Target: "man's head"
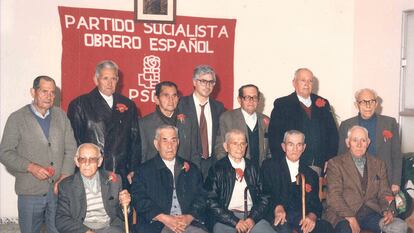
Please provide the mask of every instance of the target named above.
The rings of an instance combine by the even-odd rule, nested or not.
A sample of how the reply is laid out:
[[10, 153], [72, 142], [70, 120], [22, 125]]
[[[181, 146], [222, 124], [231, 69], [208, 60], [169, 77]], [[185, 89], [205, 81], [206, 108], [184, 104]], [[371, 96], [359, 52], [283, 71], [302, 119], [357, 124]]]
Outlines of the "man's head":
[[239, 161], [244, 157], [247, 146], [246, 138], [244, 133], [241, 131], [236, 129], [232, 129], [225, 134], [225, 141], [223, 144], [223, 146], [226, 152], [228, 152], [228, 156], [232, 158], [233, 160], [238, 161]]
[[100, 92], [107, 96], [110, 96], [115, 92], [117, 83], [119, 79], [118, 74], [118, 65], [112, 61], [110, 60], [106, 60], [97, 64], [95, 74], [94, 81]]
[[375, 91], [371, 89], [365, 88], [364, 89], [358, 90], [355, 94], [355, 101], [354, 105], [358, 110], [360, 114], [363, 119], [369, 119], [373, 116], [378, 105], [377, 95]]
[[51, 108], [53, 106], [55, 97], [55, 92], [56, 88], [55, 81], [51, 78], [47, 76], [39, 76], [33, 80], [33, 86], [30, 91], [33, 99], [33, 103], [35, 107], [40, 113], [45, 114], [47, 110]]
[[285, 132], [283, 141], [281, 144], [282, 148], [284, 151], [286, 156], [290, 161], [295, 162], [299, 160], [306, 147], [305, 140], [305, 136], [302, 132], [295, 130], [290, 130]]
[[238, 94], [238, 98], [237, 98], [240, 105], [243, 110], [250, 114], [252, 114], [256, 111], [260, 97], [260, 92], [257, 86], [256, 86], [252, 84], [248, 84], [239, 88]]
[[85, 177], [90, 179], [91, 177], [92, 179], [101, 165], [103, 161], [103, 159], [99, 147], [92, 143], [84, 143], [79, 146], [76, 153], [74, 160], [76, 165], [79, 169], [80, 173]]
[[159, 127], [156, 130], [154, 141], [154, 145], [157, 150], [159, 153], [162, 159], [170, 161], [174, 159], [175, 158], [178, 146], [179, 145], [178, 130], [176, 127], [169, 125], [163, 125]]
[[298, 95], [304, 98], [308, 98], [312, 92], [313, 82], [314, 77], [312, 72], [309, 69], [305, 68], [301, 68], [297, 70], [296, 71], [294, 75], [293, 84], [293, 85], [297, 94]]
[[347, 133], [346, 144], [348, 147], [351, 154], [355, 157], [359, 158], [365, 155], [365, 154], [370, 143], [370, 140], [368, 136], [368, 132], [366, 128], [357, 125], [350, 128]]
[[216, 76], [214, 71], [210, 66], [206, 65], [198, 65], [194, 70], [193, 77], [193, 81], [194, 91], [196, 96], [202, 98], [208, 98], [212, 91], [213, 91], [216, 81]]
[[168, 81], [164, 81], [159, 83], [155, 86], [155, 101], [156, 105], [158, 105], [162, 113], [166, 116], [171, 116], [175, 110], [177, 106], [179, 98], [178, 93], [178, 89], [176, 84], [172, 82]]

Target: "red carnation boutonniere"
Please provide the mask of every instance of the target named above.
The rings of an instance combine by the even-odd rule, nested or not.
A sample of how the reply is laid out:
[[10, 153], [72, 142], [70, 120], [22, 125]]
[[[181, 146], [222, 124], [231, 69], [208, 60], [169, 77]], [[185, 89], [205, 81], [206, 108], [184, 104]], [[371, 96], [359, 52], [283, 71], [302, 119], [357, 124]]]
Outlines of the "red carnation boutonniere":
[[392, 132], [388, 130], [383, 130], [383, 132], [384, 142], [388, 141], [387, 140], [392, 138], [393, 136]]
[[268, 127], [269, 123], [269, 118], [268, 117], [264, 117], [263, 120], [263, 125], [266, 127]]
[[183, 170], [186, 172], [188, 172], [190, 170], [190, 166], [188, 162], [184, 162], [182, 169]]
[[116, 110], [122, 113], [128, 110], [128, 107], [125, 105], [121, 103], [117, 103], [116, 106]]
[[325, 106], [326, 105], [326, 101], [324, 99], [320, 98], [318, 98], [315, 103], [315, 105], [319, 108], [321, 108]]
[[51, 177], [55, 174], [55, 169], [51, 166], [47, 167], [46, 169], [50, 178]]
[[110, 172], [110, 173], [106, 182], [108, 184], [110, 182], [114, 183], [117, 182], [118, 178], [116, 174], [114, 173], [116, 172]]
[[395, 199], [393, 195], [389, 196], [385, 196], [385, 200], [389, 203], [388, 204], [386, 211], [390, 210], [392, 204], [394, 200]]
[[312, 186], [309, 184], [305, 184], [305, 189], [306, 193], [310, 193], [312, 190]]
[[238, 168], [235, 169], [236, 175], [236, 180], [239, 180], [239, 182], [242, 182], [244, 175], [244, 171], [242, 169]]
[[185, 114], [181, 114], [183, 113], [177, 115], [177, 119], [182, 123], [186, 122], [185, 121], [185, 117], [186, 118]]

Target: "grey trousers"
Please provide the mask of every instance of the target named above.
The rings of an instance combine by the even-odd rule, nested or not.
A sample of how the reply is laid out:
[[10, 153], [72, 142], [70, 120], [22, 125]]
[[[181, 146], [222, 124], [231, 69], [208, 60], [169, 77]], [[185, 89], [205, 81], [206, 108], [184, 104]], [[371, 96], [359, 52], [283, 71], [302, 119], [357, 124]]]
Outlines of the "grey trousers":
[[110, 226], [105, 228], [94, 230], [96, 233], [125, 233], [124, 229], [120, 228], [122, 227], [116, 226]]
[[[276, 232], [272, 227], [269, 222], [263, 219], [254, 225], [254, 226], [251, 231], [251, 233], [276, 233]], [[234, 227], [220, 223], [216, 223], [213, 228], [213, 233], [236, 233], [236, 229]], [[243, 213], [239, 213], [233, 212], [238, 218], [243, 219]]]
[[[185, 233], [209, 233], [204, 230], [198, 227], [196, 227], [191, 225], [186, 228]], [[172, 233], [174, 232], [170, 229], [166, 227], [164, 227], [161, 232], [162, 233]]]

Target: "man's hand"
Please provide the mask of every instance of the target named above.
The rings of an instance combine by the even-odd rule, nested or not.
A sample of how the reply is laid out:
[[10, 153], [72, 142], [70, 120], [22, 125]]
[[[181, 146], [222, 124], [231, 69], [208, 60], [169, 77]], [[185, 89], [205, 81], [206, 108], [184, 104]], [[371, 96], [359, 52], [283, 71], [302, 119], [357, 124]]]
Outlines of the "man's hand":
[[245, 222], [248, 226], [249, 230], [248, 228], [248, 232], [252, 232], [251, 231], [253, 228], [255, 224], [254, 220], [250, 218], [247, 218], [245, 221]]
[[398, 185], [392, 184], [391, 186], [391, 190], [394, 195], [398, 193], [400, 190], [400, 186]]
[[90, 230], [89, 230], [85, 233], [96, 233], [94, 231]]
[[299, 225], [301, 226], [301, 231], [302, 229], [303, 233], [308, 233], [312, 231], [315, 228], [316, 224], [317, 216], [313, 213], [309, 213], [305, 218], [305, 219], [300, 221]]
[[124, 205], [128, 206], [129, 205], [131, 201], [131, 197], [128, 191], [128, 190], [125, 189], [123, 190], [119, 193], [119, 201], [121, 206], [125, 206]]
[[283, 225], [286, 221], [286, 213], [283, 206], [281, 205], [279, 205], [275, 207], [274, 214], [275, 215], [274, 224], [276, 226], [280, 224]]
[[194, 219], [195, 218], [191, 215], [187, 214], [188, 215], [179, 215], [175, 217], [178, 219], [179, 223], [180, 223], [185, 227], [183, 228], [187, 228], [191, 223]]
[[384, 217], [383, 218], [384, 225], [386, 225], [390, 224], [393, 220], [393, 214], [391, 210], [387, 210], [389, 211], [385, 211], [383, 214]]
[[54, 183], [54, 191], [55, 195], [58, 195], [58, 186], [61, 181], [65, 178], [69, 176], [70, 175], [61, 174], [57, 181]]
[[49, 174], [48, 170], [39, 165], [35, 163], [30, 163], [27, 168], [28, 173], [29, 172], [35, 177], [40, 180], [44, 180], [49, 178]]
[[248, 223], [244, 220], [239, 220], [238, 224], [237, 222], [235, 229], [236, 227], [236, 232], [239, 233], [247, 233], [249, 231], [249, 227]]
[[134, 174], [133, 170], [132, 172], [131, 172], [127, 175], [127, 179], [130, 185], [131, 183], [132, 185], [132, 181]]
[[164, 225], [175, 233], [183, 233], [185, 230], [185, 228], [181, 221], [179, 222], [177, 217], [169, 215], [163, 214], [158, 214], [154, 219], [164, 224]]
[[352, 231], [352, 233], [360, 233], [361, 230], [358, 222], [355, 217], [346, 217], [344, 218], [348, 221]]

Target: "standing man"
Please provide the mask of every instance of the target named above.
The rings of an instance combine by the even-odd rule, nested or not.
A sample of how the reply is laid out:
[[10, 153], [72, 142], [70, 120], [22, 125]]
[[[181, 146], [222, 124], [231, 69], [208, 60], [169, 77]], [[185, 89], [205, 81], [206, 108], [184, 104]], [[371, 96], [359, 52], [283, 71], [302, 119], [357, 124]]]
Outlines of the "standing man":
[[180, 112], [184, 114], [190, 118], [196, 130], [195, 136], [197, 141], [196, 144], [197, 147], [196, 156], [201, 157], [200, 168], [204, 178], [207, 176], [208, 170], [210, 167], [216, 160], [214, 152], [214, 144], [216, 140], [216, 136], [219, 129], [219, 118], [224, 109], [224, 107], [222, 103], [211, 98], [210, 95], [212, 92], [216, 83], [216, 76], [214, 71], [209, 65], [200, 65], [195, 68], [193, 75], [193, 81], [194, 91], [192, 95], [181, 98], [178, 107]]
[[[268, 215], [268, 221], [273, 223], [280, 232], [290, 232], [292, 228], [301, 233], [329, 233], [333, 232], [332, 226], [324, 220], [320, 220], [322, 213], [322, 205], [318, 196], [319, 186], [317, 173], [307, 166], [303, 165], [299, 160], [306, 147], [304, 134], [296, 130], [285, 131], [282, 148], [285, 153], [285, 159], [278, 161], [274, 158], [265, 160], [262, 167], [261, 173], [263, 180], [263, 192], [270, 196], [270, 201], [271, 210]], [[305, 206], [302, 206], [302, 195], [301, 182], [305, 182]], [[302, 219], [302, 208], [306, 210], [304, 219]], [[301, 180], [300, 174], [304, 176], [305, 180]]]
[[382, 232], [389, 233], [403, 233], [407, 232], [407, 224], [401, 219], [394, 217], [395, 204], [394, 199], [388, 183], [385, 163], [381, 160], [367, 153], [367, 149], [370, 143], [367, 129], [357, 125], [350, 128], [347, 133], [346, 144], [349, 149], [346, 153], [335, 157], [329, 160], [327, 170], [327, 183], [328, 187], [327, 200], [326, 218], [334, 227], [336, 233], [357, 233], [363, 230], [369, 230], [376, 233]]
[[208, 194], [207, 204], [215, 222], [213, 230], [214, 233], [271, 233], [275, 232], [267, 220], [263, 219], [267, 213], [269, 201], [267, 196], [262, 193], [262, 184], [258, 168], [251, 163], [250, 160], [244, 158], [247, 145], [244, 132], [234, 129], [227, 132], [225, 136], [225, 141], [223, 145], [228, 155], [215, 163], [210, 170], [204, 186]]
[[194, 163], [199, 167], [200, 161], [200, 157], [196, 156], [196, 149], [195, 130], [190, 118], [184, 114], [178, 112], [176, 108], [179, 100], [177, 84], [169, 81], [164, 81], [159, 83], [155, 87], [155, 98], [156, 108], [154, 112], [144, 117], [140, 121], [140, 132], [142, 144], [142, 163], [153, 158], [158, 154], [158, 152], [154, 144], [154, 138], [156, 130], [160, 125], [169, 125], [177, 127], [179, 132], [178, 135], [181, 142], [178, 149], [178, 155], [185, 159]]
[[223, 145], [225, 134], [232, 129], [237, 129], [245, 133], [247, 139], [248, 147], [246, 152], [246, 156], [255, 166], [259, 167], [265, 159], [271, 157], [270, 152], [268, 149], [267, 130], [269, 123], [269, 118], [264, 114], [257, 112], [257, 108], [261, 93], [256, 85], [248, 84], [239, 88], [237, 99], [241, 107], [237, 109], [226, 111], [220, 117], [220, 129], [217, 138], [215, 148], [215, 152], [217, 159], [225, 157], [226, 155]]
[[78, 97], [71, 102], [68, 109], [68, 116], [71, 122], [76, 140], [78, 145], [85, 143], [93, 143], [101, 148], [104, 158], [104, 169], [115, 172], [121, 176], [123, 187], [128, 188], [135, 170], [139, 163], [141, 158], [141, 146], [138, 123], [137, 109], [134, 102], [127, 98], [115, 92], [117, 84], [119, 80], [118, 73], [118, 66], [112, 61], [106, 60], [99, 63], [96, 67], [94, 80], [96, 87], [89, 93]]
[[203, 189], [203, 181], [200, 170], [192, 163], [183, 159], [177, 155], [177, 150], [180, 142], [178, 138], [178, 129], [170, 125], [161, 125], [156, 130], [153, 142], [158, 152], [156, 156], [142, 164], [139, 168], [133, 182], [131, 191], [134, 201], [134, 206], [137, 212], [138, 223], [135, 227], [135, 232], [146, 233], [207, 233], [204, 229], [205, 193]]
[[338, 133], [329, 102], [325, 99], [315, 94], [311, 93], [313, 85], [314, 75], [308, 68], [300, 68], [295, 73], [293, 81], [295, 92], [285, 97], [279, 98], [274, 101], [274, 107], [271, 114], [271, 118], [269, 128], [269, 143], [272, 156], [280, 159], [285, 157], [281, 146], [283, 141], [283, 136], [286, 131], [291, 130], [297, 130], [303, 132], [306, 137], [305, 142], [307, 146], [301, 158], [303, 164], [312, 168], [320, 175], [322, 174], [326, 161], [337, 154], [338, 138]]
[[399, 134], [399, 128], [395, 118], [378, 114], [375, 113], [378, 105], [378, 100], [376, 92], [371, 89], [366, 88], [360, 90], [355, 93], [355, 106], [359, 111], [358, 115], [342, 122], [339, 128], [339, 144], [338, 153], [342, 154], [347, 151], [347, 147], [345, 143], [346, 133], [352, 126], [357, 125], [365, 127], [368, 131], [368, 135], [371, 142], [368, 148], [369, 154], [376, 156], [385, 162], [388, 176], [388, 180], [391, 185], [391, 189], [394, 194], [399, 193], [402, 174], [402, 161], [401, 144]]
[[64, 112], [59, 108], [53, 107], [56, 87], [54, 80], [47, 76], [39, 76], [33, 82], [33, 87], [30, 91], [34, 101], [11, 114], [7, 121], [0, 146], [0, 160], [16, 179], [15, 190], [18, 196], [19, 225], [22, 233], [39, 233], [43, 222], [46, 223], [47, 232], [58, 233], [55, 224], [55, 219], [57, 196], [57, 185], [63, 178], [72, 174], [74, 169], [73, 159], [76, 151], [76, 144], [69, 120]]

